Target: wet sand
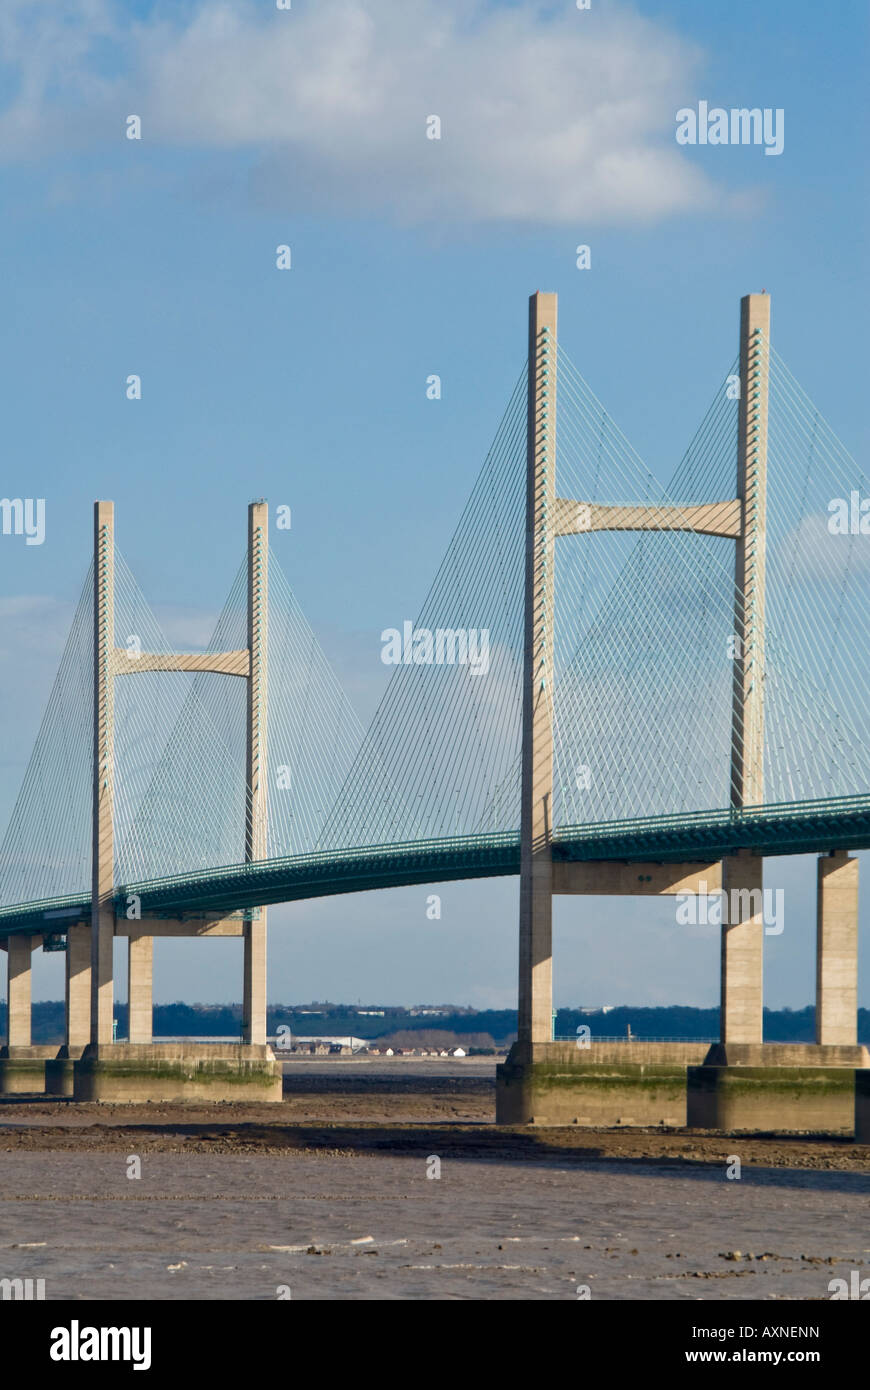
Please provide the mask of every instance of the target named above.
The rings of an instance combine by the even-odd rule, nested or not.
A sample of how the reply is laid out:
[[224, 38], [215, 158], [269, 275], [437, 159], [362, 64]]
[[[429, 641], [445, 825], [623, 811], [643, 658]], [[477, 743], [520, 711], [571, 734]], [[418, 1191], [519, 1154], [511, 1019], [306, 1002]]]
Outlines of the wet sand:
[[[296, 1299], [577, 1299], [579, 1284], [595, 1299], [823, 1299], [831, 1278], [870, 1273], [870, 1147], [824, 1136], [751, 1136], [632, 1130], [497, 1130], [493, 1124], [493, 1068], [448, 1069], [419, 1076], [417, 1067], [366, 1070], [307, 1062], [287, 1069], [288, 1097], [281, 1106], [225, 1105], [104, 1106], [11, 1099], [0, 1102], [0, 1277], [45, 1278], [47, 1299], [275, 1299], [283, 1287]], [[741, 1158], [741, 1179], [726, 1178], [726, 1160]], [[132, 1154], [141, 1160], [141, 1178], [128, 1178]]]

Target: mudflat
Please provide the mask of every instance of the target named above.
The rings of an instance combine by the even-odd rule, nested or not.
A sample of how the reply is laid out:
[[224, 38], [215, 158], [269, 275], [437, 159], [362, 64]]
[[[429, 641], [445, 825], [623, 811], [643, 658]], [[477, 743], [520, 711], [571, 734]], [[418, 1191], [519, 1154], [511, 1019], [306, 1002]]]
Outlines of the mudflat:
[[870, 1148], [836, 1136], [731, 1135], [682, 1131], [495, 1128], [493, 1067], [363, 1069], [324, 1063], [287, 1067], [285, 1102], [279, 1105], [219, 1104], [112, 1106], [11, 1098], [0, 1103], [0, 1278], [44, 1278], [46, 1299], [578, 1299], [830, 1299], [829, 1281], [870, 1272]]

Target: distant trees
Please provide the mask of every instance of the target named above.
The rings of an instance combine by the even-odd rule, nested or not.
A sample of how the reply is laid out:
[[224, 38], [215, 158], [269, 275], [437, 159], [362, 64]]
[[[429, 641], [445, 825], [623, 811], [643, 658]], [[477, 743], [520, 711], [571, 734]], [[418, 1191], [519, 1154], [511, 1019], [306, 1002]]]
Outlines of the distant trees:
[[[624, 1037], [629, 1024], [633, 1038], [703, 1038], [719, 1036], [719, 1010], [677, 1005], [668, 1007], [615, 1007], [604, 1014], [563, 1008], [558, 1011], [554, 1030], [558, 1036], [573, 1036], [581, 1023], [590, 1026], [592, 1037]], [[408, 1045], [426, 1045], [425, 1038], [437, 1020], [424, 1016], [412, 1016], [402, 1008], [384, 1006], [384, 1016], [362, 1016], [349, 1006], [324, 1004], [319, 1017], [297, 1011], [317, 1006], [271, 1005], [267, 1011], [267, 1031], [274, 1036], [279, 1024], [289, 1025], [293, 1034], [310, 1035], [320, 1031], [375, 1040], [390, 1035], [408, 1037]], [[241, 1037], [242, 1024], [241, 1004], [210, 1005], [176, 1002], [154, 1006], [154, 1036]], [[517, 1018], [514, 1010], [463, 1010], [437, 1017], [438, 1034], [461, 1035], [462, 1044], [472, 1046], [486, 1038], [484, 1045], [504, 1046], [516, 1037]], [[814, 1038], [814, 1006], [798, 1009], [764, 1010], [764, 1037], [767, 1042], [812, 1042]], [[32, 1034], [34, 1043], [62, 1043], [64, 1032], [64, 1006], [62, 1001], [38, 1001], [32, 1007]], [[870, 1009], [858, 1009], [858, 1041], [870, 1044]], [[127, 1035], [127, 1004], [118, 1002], [115, 1007], [119, 1038]], [[6, 1000], [0, 1001], [0, 1038], [6, 1037]]]

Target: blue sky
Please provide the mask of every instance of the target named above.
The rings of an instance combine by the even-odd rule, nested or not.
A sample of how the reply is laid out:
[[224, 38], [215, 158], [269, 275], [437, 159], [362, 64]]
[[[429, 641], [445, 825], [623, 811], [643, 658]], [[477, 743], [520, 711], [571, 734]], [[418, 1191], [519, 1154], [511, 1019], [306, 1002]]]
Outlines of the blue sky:
[[[776, 348], [859, 461], [865, 458], [866, 187], [868, 12], [863, 0], [771, 0], [700, 6], [696, 0], [530, 4], [477, 4], [467, 0], [296, 0], [288, 13], [266, 3], [121, 4], [84, 0], [39, 7], [7, 0], [0, 23], [0, 242], [5, 288], [0, 334], [5, 452], [2, 495], [45, 497], [48, 534], [39, 548], [0, 536], [0, 819], [10, 811], [88, 559], [93, 498], [115, 499], [118, 543], [171, 637], [193, 647], [206, 639], [243, 551], [246, 501], [259, 494], [293, 507], [293, 530], [276, 536], [284, 569], [363, 720], [371, 715], [387, 674], [380, 661], [379, 632], [418, 610], [525, 357], [526, 296], [538, 287], [560, 292], [560, 341], [653, 471], [667, 478], [735, 354], [739, 296], [769, 289]], [[427, 922], [422, 888], [273, 909], [270, 996], [512, 1004], [515, 994], [516, 884], [497, 882], [445, 888], [442, 922]], [[716, 940], [678, 938], [670, 905], [566, 900], [557, 905], [556, 1001], [713, 1003], [718, 993]], [[715, 105], [783, 108], [786, 146], [777, 158], [757, 147], [681, 148], [674, 141], [674, 112], [704, 99]], [[157, 998], [238, 998], [241, 966], [232, 943], [158, 944]], [[769, 941], [768, 1003], [802, 1005], [812, 997], [812, 923], [809, 907], [782, 938]], [[796, 902], [811, 901], [811, 861], [788, 868]], [[36, 990], [58, 997], [58, 961], [40, 964]], [[292, 246], [293, 270], [275, 270], [275, 246]], [[123, 137], [128, 113], [142, 116], [142, 141]], [[425, 117], [441, 115], [442, 141], [425, 140]], [[129, 373], [142, 376], [142, 401], [124, 398]], [[592, 269], [575, 269], [576, 244], [591, 245]], [[443, 377], [442, 400], [425, 399], [430, 372]]]

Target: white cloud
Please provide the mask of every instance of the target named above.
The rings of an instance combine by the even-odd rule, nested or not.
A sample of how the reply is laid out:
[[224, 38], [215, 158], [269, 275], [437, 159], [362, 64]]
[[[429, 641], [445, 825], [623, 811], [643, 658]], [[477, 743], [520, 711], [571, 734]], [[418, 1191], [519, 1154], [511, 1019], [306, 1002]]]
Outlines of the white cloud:
[[[126, 114], [140, 115], [145, 145], [253, 153], [250, 192], [281, 209], [387, 215], [397, 220], [579, 224], [638, 222], [724, 205], [725, 199], [673, 140], [675, 111], [691, 97], [701, 53], [670, 30], [616, 3], [586, 12], [569, 5], [498, 7], [475, 0], [322, 0], [283, 11], [267, 5], [212, 3], [155, 10], [138, 22], [109, 0], [69, 0], [60, 18], [50, 8], [8, 2], [0, 37], [20, 81], [0, 119], [0, 157], [13, 158], [122, 141]], [[426, 117], [436, 113], [443, 123], [442, 140], [426, 139]]]
[[[834, 534], [829, 530], [830, 514], [827, 510], [823, 513], [816, 512], [803, 517], [797, 525], [784, 535], [778, 545], [778, 556], [788, 557], [787, 567], [784, 558], [779, 563], [787, 570], [789, 584], [818, 583], [841, 589], [849, 583], [859, 583], [870, 574], [870, 537]], [[848, 493], [844, 499], [848, 507]]]

